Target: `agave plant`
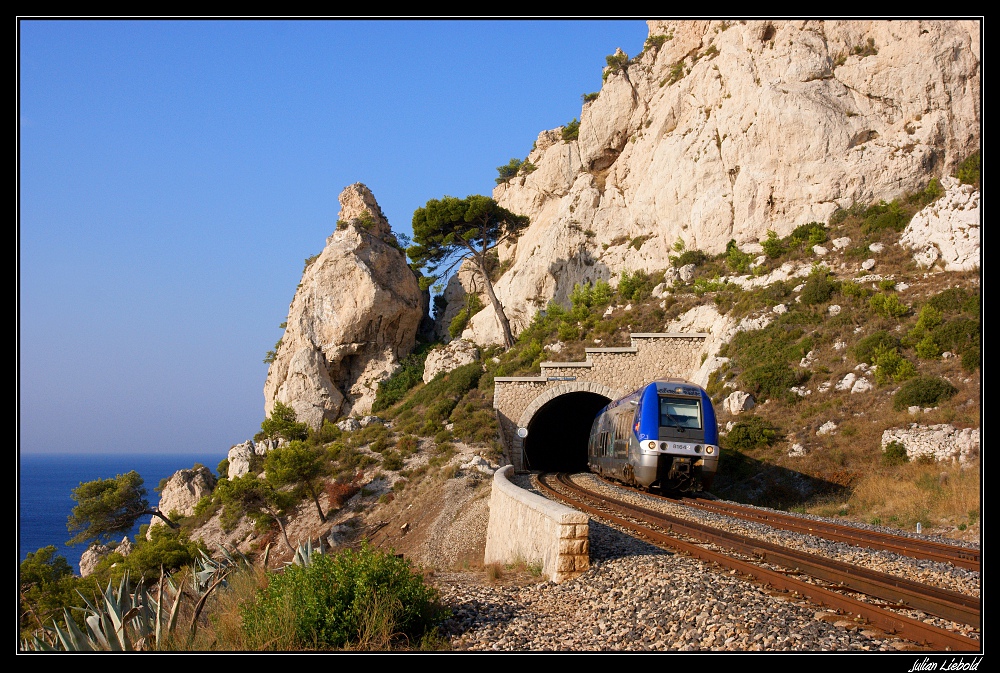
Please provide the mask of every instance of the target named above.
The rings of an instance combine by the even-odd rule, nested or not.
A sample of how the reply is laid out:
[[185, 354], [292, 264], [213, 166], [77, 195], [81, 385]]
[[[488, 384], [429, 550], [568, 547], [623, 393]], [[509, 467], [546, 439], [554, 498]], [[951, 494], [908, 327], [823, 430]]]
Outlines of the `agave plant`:
[[[100, 598], [92, 602], [81, 593], [86, 607], [74, 608], [85, 612], [86, 633], [81, 629], [72, 618], [68, 610], [64, 610], [65, 629], [55, 622], [41, 634], [22, 644], [23, 649], [39, 651], [139, 651], [161, 649], [175, 634], [184, 591], [163, 569], [154, 594], [141, 584], [130, 590], [128, 572], [124, 574], [117, 590], [110, 581]], [[249, 560], [239, 552], [221, 548], [222, 559], [215, 560], [203, 552], [191, 568], [191, 594], [197, 598], [187, 634], [189, 644], [197, 632], [197, 620], [208, 598], [215, 589], [225, 585], [227, 576], [238, 567], [249, 565]]]

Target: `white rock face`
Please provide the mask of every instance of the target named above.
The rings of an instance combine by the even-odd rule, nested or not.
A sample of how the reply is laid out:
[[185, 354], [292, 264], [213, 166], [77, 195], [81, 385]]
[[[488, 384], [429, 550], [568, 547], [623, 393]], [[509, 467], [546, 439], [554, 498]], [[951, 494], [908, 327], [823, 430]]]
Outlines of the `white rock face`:
[[725, 411], [733, 415], [738, 415], [755, 407], [755, 402], [752, 396], [748, 393], [741, 391], [735, 391], [728, 396], [723, 402], [723, 407]]
[[[530, 218], [532, 223], [517, 242], [500, 250], [500, 261], [513, 263], [495, 288], [517, 334], [551, 298], [567, 306], [574, 282], [616, 279], [622, 270], [665, 270], [679, 238], [687, 248], [717, 255], [734, 239], [741, 247], [761, 241], [771, 229], [781, 236], [810, 221], [827, 222], [833, 211], [859, 203], [888, 201], [923, 187], [931, 177], [942, 178], [980, 146], [981, 128], [980, 21], [763, 20], [732, 21], [672, 20], [648, 22], [650, 35], [671, 35], [660, 47], [643, 51], [625, 70], [609, 73], [597, 99], [582, 106], [578, 140], [563, 142], [556, 130], [542, 132], [527, 158], [538, 170], [496, 187], [492, 195], [502, 206]], [[466, 337], [484, 345], [502, 341], [491, 306], [472, 318]], [[852, 53], [871, 39], [877, 53], [863, 56]], [[683, 77], [671, 75], [681, 63]]]
[[249, 472], [251, 458], [255, 455], [264, 456], [268, 452], [287, 443], [283, 437], [276, 440], [265, 439], [260, 442], [249, 440], [241, 444], [231, 447], [227, 456], [228, 461], [227, 478], [231, 480], [241, 477]]
[[790, 448], [787, 455], [790, 457], [802, 457], [807, 453], [803, 445], [799, 443], [795, 443]]
[[827, 421], [818, 429], [816, 434], [819, 435], [832, 434], [835, 430], [837, 426], [833, 421]]
[[959, 430], [948, 424], [924, 426], [915, 423], [906, 428], [884, 430], [881, 441], [883, 452], [889, 443], [895, 441], [901, 443], [906, 449], [908, 457], [912, 460], [922, 457], [928, 457], [936, 461], [956, 461], [960, 463], [966, 463], [980, 456], [980, 428], [967, 428]]
[[126, 535], [116, 547], [94, 543], [82, 553], [79, 565], [80, 577], [86, 577], [92, 574], [98, 563], [112, 552], [118, 553], [124, 556], [128, 556], [134, 547]]
[[946, 177], [941, 180], [946, 192], [944, 196], [915, 214], [900, 237], [898, 244], [916, 252], [912, 256], [919, 266], [930, 267], [940, 260], [946, 271], [964, 271], [978, 269], [980, 265], [980, 192], [969, 185], [962, 185], [956, 178]]
[[849, 372], [841, 381], [836, 384], [835, 390], [840, 391], [851, 390], [857, 378], [853, 372]]
[[[194, 508], [203, 496], [210, 494], [214, 489], [217, 481], [215, 476], [211, 470], [203, 465], [192, 469], [183, 469], [176, 472], [168, 479], [160, 494], [160, 500], [157, 506], [160, 512], [169, 517], [173, 512], [181, 516], [189, 516], [194, 514]], [[153, 527], [167, 525], [158, 517], [152, 517], [146, 534], [147, 539], [152, 539], [151, 535]]]
[[479, 349], [473, 342], [463, 339], [455, 339], [442, 348], [436, 348], [428, 353], [424, 367], [423, 379], [424, 383], [428, 383], [441, 372], [449, 372], [461, 366], [473, 363], [479, 360]]
[[469, 461], [460, 465], [460, 469], [465, 470], [474, 469], [484, 474], [491, 475], [499, 468], [480, 456], [473, 456]]
[[851, 387], [850, 391], [852, 394], [856, 393], [869, 392], [874, 388], [873, 384], [865, 377], [861, 377], [856, 380]]
[[426, 310], [426, 300], [370, 190], [359, 182], [346, 188], [340, 195], [341, 211], [337, 230], [327, 239], [326, 247], [305, 271], [290, 308], [285, 333], [264, 385], [265, 413], [269, 416], [276, 402], [282, 402], [295, 410], [298, 420], [318, 429], [325, 418], [334, 421], [339, 417], [370, 410], [378, 383], [398, 369], [399, 360], [413, 349], [417, 330]]

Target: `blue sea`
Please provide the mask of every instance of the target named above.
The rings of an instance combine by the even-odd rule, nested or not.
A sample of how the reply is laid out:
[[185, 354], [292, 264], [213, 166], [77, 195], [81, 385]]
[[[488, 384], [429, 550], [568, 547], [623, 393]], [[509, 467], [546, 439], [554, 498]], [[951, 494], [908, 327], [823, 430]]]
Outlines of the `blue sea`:
[[[55, 545], [58, 555], [64, 556], [77, 574], [80, 557], [87, 547], [85, 543], [69, 546], [64, 543], [73, 535], [67, 530], [66, 522], [76, 502], [71, 498], [72, 489], [84, 482], [100, 478], [109, 478], [135, 470], [143, 478], [150, 506], [155, 507], [159, 501], [159, 494], [154, 490], [163, 478], [168, 478], [180, 469], [188, 469], [199, 463], [216, 472], [217, 465], [227, 456], [227, 451], [177, 454], [47, 454], [21, 455], [18, 486], [19, 516], [18, 539], [19, 563], [30, 553], [49, 545]], [[134, 540], [140, 524], [148, 523], [151, 517], [143, 516], [128, 537]]]

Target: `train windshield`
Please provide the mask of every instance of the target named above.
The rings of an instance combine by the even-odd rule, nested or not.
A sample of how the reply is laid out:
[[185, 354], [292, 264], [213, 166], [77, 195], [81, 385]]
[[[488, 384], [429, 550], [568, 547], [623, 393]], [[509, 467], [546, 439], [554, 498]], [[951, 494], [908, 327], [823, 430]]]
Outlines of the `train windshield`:
[[702, 429], [700, 405], [699, 399], [668, 397], [660, 397], [660, 427], [667, 427]]

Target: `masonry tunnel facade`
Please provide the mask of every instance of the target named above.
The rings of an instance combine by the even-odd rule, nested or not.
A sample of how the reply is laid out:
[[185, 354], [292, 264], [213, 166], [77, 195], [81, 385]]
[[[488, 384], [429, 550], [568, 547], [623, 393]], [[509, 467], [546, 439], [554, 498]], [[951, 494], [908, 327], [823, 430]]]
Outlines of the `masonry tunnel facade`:
[[587, 470], [587, 451], [589, 434], [594, 419], [599, 411], [611, 401], [607, 396], [587, 391], [578, 391], [562, 394], [548, 401], [535, 412], [527, 426], [527, 435], [523, 441], [523, 454], [527, 469], [533, 471], [579, 472]]

